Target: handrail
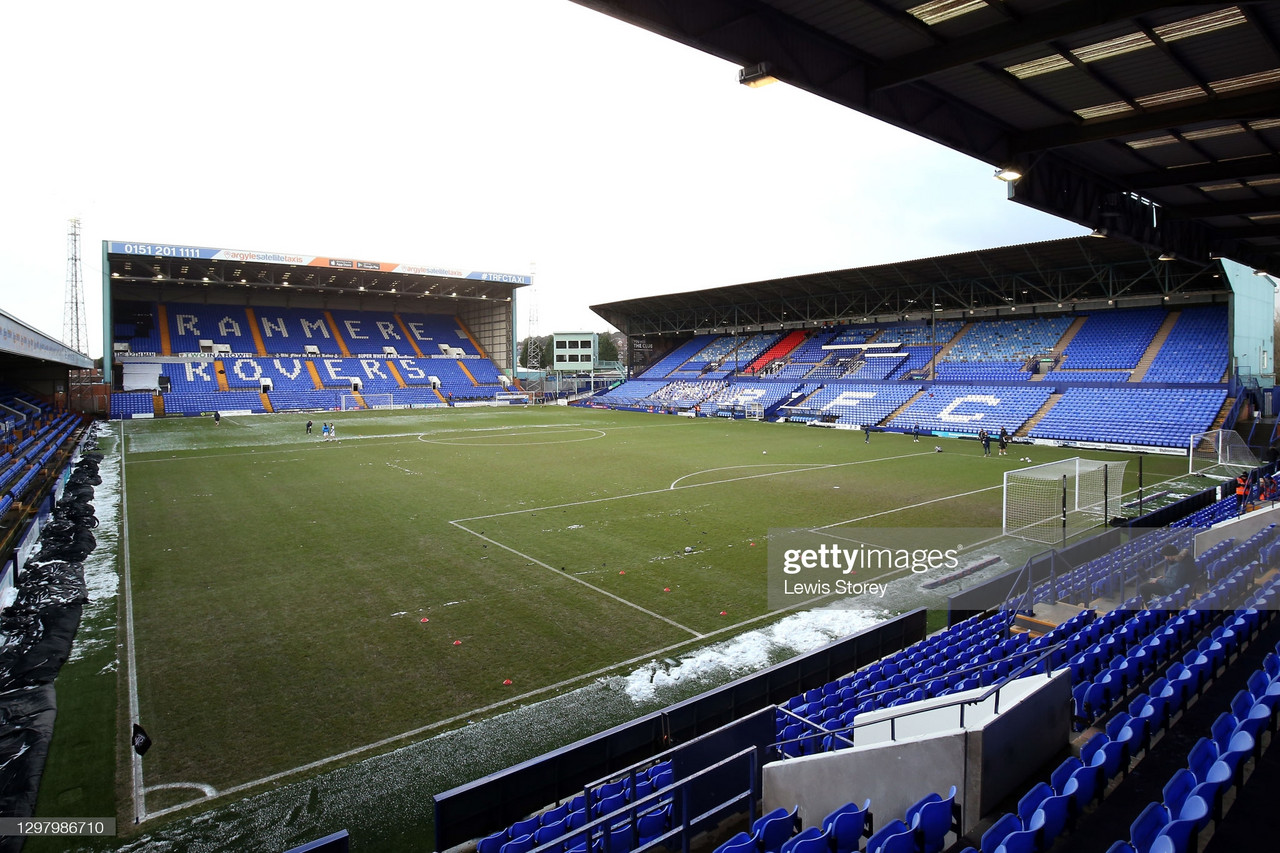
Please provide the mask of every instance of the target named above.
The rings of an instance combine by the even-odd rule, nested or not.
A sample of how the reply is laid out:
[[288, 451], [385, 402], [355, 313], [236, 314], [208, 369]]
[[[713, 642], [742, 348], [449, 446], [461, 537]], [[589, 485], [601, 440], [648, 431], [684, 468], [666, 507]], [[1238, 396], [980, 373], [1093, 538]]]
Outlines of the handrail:
[[[757, 796], [756, 785], [756, 747], [747, 747], [663, 788], [656, 790], [606, 814], [598, 816], [552, 840], [529, 849], [528, 853], [550, 853], [563, 849], [565, 836], [585, 835], [591, 839], [597, 826], [604, 829], [603, 835], [608, 835], [614, 824], [623, 816], [629, 818], [633, 841], [637, 839], [637, 817], [643, 809], [642, 805], [650, 803], [658, 804], [667, 798], [674, 805], [676, 793], [680, 794], [679, 826], [675, 825], [676, 821], [673, 808], [672, 828], [643, 845], [631, 848], [632, 853], [647, 850], [678, 833], [682, 833], [682, 853], [689, 853], [688, 827], [742, 800], [747, 800], [750, 820], [754, 822]], [[744, 757], [748, 757], [749, 784], [746, 790], [733, 794], [698, 816], [688, 816], [688, 788], [695, 780]], [[589, 812], [591, 804], [589, 793], [585, 806]]]
[[[964, 706], [982, 704], [995, 694], [996, 698], [994, 712], [999, 713], [999, 691], [1009, 684], [1021, 678], [1023, 674], [1032, 671], [1054, 651], [1063, 646], [1068, 641], [1064, 638], [1047, 647], [1016, 652], [1009, 657], [1037, 652], [1034, 658], [988, 687], [980, 696], [953, 700], [923, 708], [911, 708], [875, 720], [862, 723], [855, 721], [852, 725], [831, 729], [795, 714], [778, 705], [778, 710], [801, 721], [825, 734], [839, 737], [854, 746], [854, 738], [844, 737], [845, 732], [853, 733], [858, 727], [882, 724], [887, 720], [890, 724], [890, 740], [896, 740], [896, 721], [902, 717], [949, 708], [957, 705], [961, 706], [960, 725], [964, 725]], [[810, 734], [803, 737], [777, 741], [771, 746], [782, 755], [786, 755], [780, 748], [787, 743], [795, 743], [815, 735]], [[1050, 672], [1046, 667], [1046, 675]]]

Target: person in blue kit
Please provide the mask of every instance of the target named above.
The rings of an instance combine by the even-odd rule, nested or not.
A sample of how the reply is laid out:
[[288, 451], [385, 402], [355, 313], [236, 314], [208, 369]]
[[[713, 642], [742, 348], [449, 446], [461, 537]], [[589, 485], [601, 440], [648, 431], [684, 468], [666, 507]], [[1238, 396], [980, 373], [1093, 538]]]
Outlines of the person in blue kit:
[[1138, 594], [1146, 601], [1173, 593], [1185, 586], [1190, 585], [1194, 593], [1199, 575], [1195, 563], [1188, 549], [1180, 549], [1172, 544], [1166, 544], [1161, 551], [1164, 561], [1164, 570], [1161, 577], [1151, 579], [1139, 585]]

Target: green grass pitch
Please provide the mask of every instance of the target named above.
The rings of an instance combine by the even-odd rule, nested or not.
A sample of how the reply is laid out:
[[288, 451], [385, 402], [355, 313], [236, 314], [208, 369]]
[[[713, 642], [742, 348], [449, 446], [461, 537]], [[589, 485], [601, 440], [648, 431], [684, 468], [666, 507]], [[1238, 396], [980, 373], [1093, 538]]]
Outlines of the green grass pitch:
[[[1081, 452], [1015, 446], [1008, 457], [983, 459], [975, 442], [874, 433], [868, 445], [860, 432], [559, 407], [391, 411], [335, 414], [339, 439], [327, 441], [304, 432], [306, 414], [124, 422], [127, 529], [140, 716], [156, 744], [144, 761], [145, 786], [205, 785], [226, 792], [545, 688], [723, 638], [767, 618], [765, 576], [768, 530], [783, 527], [998, 527], [1002, 476], [1028, 451], [1037, 463]], [[200, 796], [196, 788], [168, 787], [147, 792], [149, 813]], [[1186, 459], [1147, 457], [1146, 485], [1185, 471]], [[1130, 456], [1125, 488], [1136, 488], [1137, 466]], [[1089, 458], [1124, 458], [1088, 451]]]

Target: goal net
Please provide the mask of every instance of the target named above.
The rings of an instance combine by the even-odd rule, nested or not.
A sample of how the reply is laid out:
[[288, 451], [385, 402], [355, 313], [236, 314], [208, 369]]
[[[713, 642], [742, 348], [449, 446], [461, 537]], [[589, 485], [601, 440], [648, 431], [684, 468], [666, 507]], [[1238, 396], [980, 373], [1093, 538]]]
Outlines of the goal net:
[[340, 407], [342, 411], [394, 408], [393, 395], [389, 393], [354, 393], [341, 395]]
[[1076, 457], [1005, 472], [1003, 487], [1003, 532], [1007, 535], [1048, 544], [1057, 544], [1119, 515], [1121, 510], [1123, 480], [1126, 462], [1104, 462]]
[[1189, 474], [1199, 474], [1208, 476], [1234, 474], [1257, 467], [1259, 462], [1255, 455], [1241, 436], [1233, 430], [1218, 429], [1191, 435], [1189, 442]]

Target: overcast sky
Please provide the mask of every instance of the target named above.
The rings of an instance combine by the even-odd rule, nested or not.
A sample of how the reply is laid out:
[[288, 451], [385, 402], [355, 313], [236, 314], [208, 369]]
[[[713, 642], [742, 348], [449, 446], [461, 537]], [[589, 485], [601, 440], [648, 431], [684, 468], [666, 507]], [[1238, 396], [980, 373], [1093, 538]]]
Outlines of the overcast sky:
[[565, 0], [151, 3], [66, 1], [7, 5], [0, 108], [5, 120], [0, 239], [0, 308], [56, 338], [62, 338], [68, 219], [82, 220], [83, 268], [92, 356], [101, 355], [101, 241], [107, 239], [302, 253], [535, 274], [535, 285], [522, 291], [517, 315], [522, 338], [536, 307], [535, 333], [608, 328], [587, 306], [607, 301], [1071, 236], [1085, 229], [1009, 202], [991, 167], [782, 84], [755, 90], [737, 84], [737, 67]]

